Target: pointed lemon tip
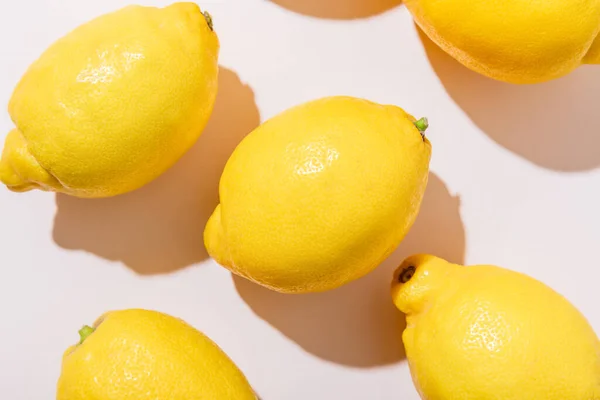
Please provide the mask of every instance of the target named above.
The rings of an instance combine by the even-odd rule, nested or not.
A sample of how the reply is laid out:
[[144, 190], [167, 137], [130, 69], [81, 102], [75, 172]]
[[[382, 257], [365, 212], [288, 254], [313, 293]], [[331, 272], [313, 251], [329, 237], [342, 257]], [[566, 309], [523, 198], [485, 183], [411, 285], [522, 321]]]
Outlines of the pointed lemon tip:
[[50, 190], [59, 190], [62, 186], [55, 177], [42, 167], [35, 158], [29, 151], [27, 141], [21, 132], [17, 129], [13, 129], [6, 137], [4, 148], [0, 162], [0, 181], [4, 184], [11, 190], [17, 192], [23, 192], [35, 189]]
[[207, 223], [204, 232], [204, 244], [209, 255], [218, 263], [222, 265], [226, 265], [226, 250], [221, 219], [221, 204], [218, 204]]
[[35, 185], [25, 179], [19, 172], [18, 165], [22, 164], [28, 153], [26, 143], [22, 135], [17, 129], [13, 129], [6, 137], [4, 147], [0, 161], [0, 181], [12, 191], [21, 192], [33, 189]]
[[392, 284], [392, 299], [397, 308], [407, 315], [419, 313], [431, 299], [435, 294], [433, 291], [442, 285], [446, 274], [451, 270], [451, 264], [444, 260], [435, 256], [426, 254], [419, 254], [406, 258], [394, 273]]
[[583, 60], [584, 65], [585, 64], [600, 64], [600, 34], [595, 40]]

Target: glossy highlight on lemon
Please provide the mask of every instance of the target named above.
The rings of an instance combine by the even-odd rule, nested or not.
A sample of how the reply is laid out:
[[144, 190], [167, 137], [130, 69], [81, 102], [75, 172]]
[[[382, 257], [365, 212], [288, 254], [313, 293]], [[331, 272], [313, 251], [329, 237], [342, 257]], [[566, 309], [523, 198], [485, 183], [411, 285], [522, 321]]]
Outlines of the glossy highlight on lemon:
[[164, 8], [129, 6], [87, 22], [52, 44], [28, 69], [15, 89], [9, 103], [9, 113], [16, 126], [7, 136], [0, 164], [0, 181], [13, 191], [20, 192], [36, 189], [61, 192], [80, 197], [108, 197], [137, 189], [157, 177], [177, 161], [195, 142], [204, 128], [212, 111], [217, 91], [219, 42], [210, 15], [202, 12], [195, 3], [176, 3]]
[[439, 46], [464, 65], [477, 72], [498, 80], [521, 84], [547, 81], [567, 74], [584, 64], [600, 64], [600, 0], [550, 0], [534, 2], [527, 0], [498, 1], [494, 0], [404, 0], [405, 4], [422, 30]]
[[428, 126], [425, 118], [418, 121], [399, 107], [378, 104], [362, 99], [340, 96], [320, 99], [291, 108], [269, 120], [248, 135], [235, 150], [225, 167], [219, 186], [220, 203], [208, 221], [204, 236], [206, 248], [215, 260], [235, 273], [276, 291], [291, 293], [317, 292], [333, 289], [360, 277], [377, 267], [401, 242], [416, 218], [427, 182], [431, 147], [423, 132]]
[[243, 374], [220, 348], [206, 336], [183, 321], [160, 312], [136, 309], [107, 312], [92, 327], [84, 326], [80, 331], [80, 341], [65, 352], [55, 400], [138, 400], [142, 399], [165, 400], [185, 400], [200, 399], [223, 400], [258, 400]]
[[423, 400], [600, 400], [600, 341], [585, 317], [563, 297], [544, 284], [526, 275], [491, 265], [464, 266], [453, 264], [430, 255], [418, 255], [406, 259], [396, 272], [392, 285], [393, 301], [400, 310], [406, 314], [407, 326], [402, 336], [413, 380]]

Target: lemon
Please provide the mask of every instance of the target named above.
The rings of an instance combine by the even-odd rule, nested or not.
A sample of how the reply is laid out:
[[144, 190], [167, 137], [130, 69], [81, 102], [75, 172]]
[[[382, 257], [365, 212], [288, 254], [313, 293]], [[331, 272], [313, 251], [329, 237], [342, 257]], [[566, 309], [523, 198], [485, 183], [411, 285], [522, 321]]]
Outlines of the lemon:
[[465, 267], [453, 264], [429, 255], [419, 255], [407, 259], [396, 272], [392, 289], [393, 299], [398, 308], [406, 314], [407, 327], [403, 336], [412, 377], [423, 400], [600, 400], [600, 342], [587, 320], [563, 297], [540, 282], [522, 274], [493, 266], [484, 265]]
[[492, 0], [404, 0], [405, 4], [412, 14], [416, 22], [431, 39], [461, 63], [475, 71], [495, 79], [516, 83], [535, 83], [550, 80], [567, 74], [583, 64], [600, 64], [600, 0], [547, 0], [543, 1], [519, 0], [502, 1]]
[[257, 400], [256, 396], [242, 373], [219, 347], [206, 336], [181, 320], [155, 311], [133, 309], [105, 313], [93, 327], [86, 326], [80, 330], [81, 342], [65, 352], [56, 400], [139, 400], [143, 399], [162, 400], [186, 400], [199, 399], [222, 400]]
[[276, 291], [292, 293], [324, 291], [335, 288], [364, 275], [381, 263], [399, 244], [415, 220], [427, 182], [431, 145], [422, 133], [426, 127], [426, 119], [417, 121], [400, 108], [376, 104], [366, 100], [349, 97], [330, 97], [309, 102], [292, 108], [271, 119], [249, 134], [234, 151], [223, 172], [219, 186], [220, 202], [206, 225], [204, 237], [207, 250], [215, 260], [237, 274]]
[[14, 191], [41, 189], [61, 192], [80, 197], [107, 197], [136, 189], [160, 175], [188, 150], [200, 135], [211, 113], [217, 92], [218, 59], [219, 43], [209, 15], [203, 14], [194, 3], [176, 3], [165, 8], [130, 6], [97, 18], [77, 28], [50, 46], [29, 68], [16, 87], [9, 103], [9, 112], [17, 127], [8, 134], [0, 164], [0, 181]]

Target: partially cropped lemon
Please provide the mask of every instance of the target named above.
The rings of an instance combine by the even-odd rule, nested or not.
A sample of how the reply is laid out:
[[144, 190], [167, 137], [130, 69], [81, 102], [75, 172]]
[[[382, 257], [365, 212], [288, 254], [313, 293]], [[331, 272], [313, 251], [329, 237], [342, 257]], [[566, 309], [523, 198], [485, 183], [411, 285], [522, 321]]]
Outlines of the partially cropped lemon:
[[9, 112], [17, 128], [8, 133], [0, 165], [0, 181], [14, 191], [26, 191], [34, 188], [61, 192], [80, 197], [106, 197], [134, 190], [154, 179], [176, 162], [199, 137], [212, 111], [217, 89], [219, 43], [209, 16], [192, 3], [177, 3], [165, 8], [130, 6], [95, 19], [77, 28], [53, 44], [29, 68], [16, 87], [9, 104]]
[[206, 336], [181, 320], [159, 312], [135, 309], [107, 313], [100, 318], [93, 327], [86, 326], [80, 330], [81, 342], [67, 350], [64, 355], [61, 375], [58, 384], [56, 400], [191, 400], [195, 399], [220, 400], [257, 400], [256, 396], [243, 374], [220, 348]]
[[535, 83], [550, 80], [567, 74], [583, 64], [600, 64], [600, 0], [546, 0], [542, 1], [520, 0], [501, 1], [495, 0], [404, 0], [405, 4], [414, 16], [416, 22], [434, 42], [463, 64], [477, 72], [496, 79], [516, 83]]
[[227, 163], [220, 182], [220, 202], [208, 222], [204, 237], [209, 254], [218, 262], [237, 274], [277, 291], [291, 293], [324, 291], [335, 288], [364, 275], [375, 268], [397, 247], [415, 220], [427, 182], [431, 147], [424, 135], [426, 120], [417, 121], [400, 108], [349, 97], [331, 97], [310, 102], [290, 109], [269, 120], [246, 137], [236, 149]]
[[406, 314], [407, 326], [403, 338], [413, 380], [423, 400], [600, 400], [600, 341], [584, 316], [562, 296], [540, 282], [522, 274], [493, 266], [483, 265], [466, 267], [453, 264], [429, 255], [419, 255], [407, 259], [396, 272], [392, 289], [393, 299], [398, 308]]

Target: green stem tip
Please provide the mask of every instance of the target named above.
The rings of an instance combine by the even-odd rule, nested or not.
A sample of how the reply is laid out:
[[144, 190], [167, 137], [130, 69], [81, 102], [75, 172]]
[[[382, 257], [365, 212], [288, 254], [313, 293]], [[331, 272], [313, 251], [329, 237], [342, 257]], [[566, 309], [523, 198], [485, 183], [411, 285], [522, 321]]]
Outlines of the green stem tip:
[[414, 124], [421, 134], [423, 137], [426, 130], [427, 130], [429, 126], [428, 119], [425, 117], [422, 118], [418, 120], [419, 121], [414, 122]]
[[95, 329], [87, 325], [86, 325], [82, 327], [78, 332], [80, 336], [80, 344], [82, 344], [95, 330]]
[[202, 13], [205, 18], [208, 25], [211, 31], [214, 31], [213, 22], [212, 16], [206, 11], [205, 11]]

